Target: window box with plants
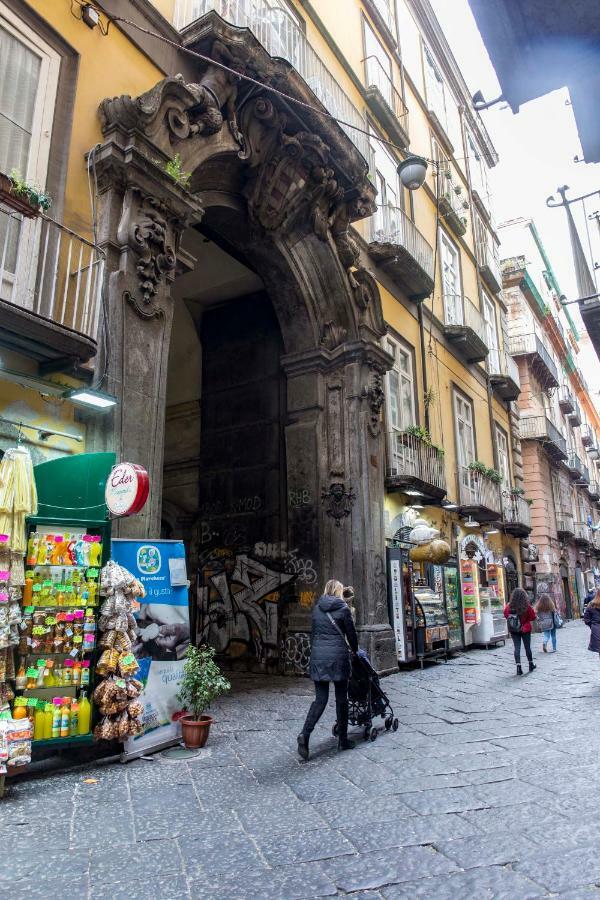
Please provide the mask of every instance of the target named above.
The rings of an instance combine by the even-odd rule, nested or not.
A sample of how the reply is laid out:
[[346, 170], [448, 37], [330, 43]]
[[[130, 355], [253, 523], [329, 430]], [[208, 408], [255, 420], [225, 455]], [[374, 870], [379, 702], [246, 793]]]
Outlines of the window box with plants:
[[181, 718], [182, 734], [185, 747], [189, 749], [195, 749], [204, 747], [208, 739], [210, 729], [213, 719], [205, 712], [213, 701], [231, 688], [230, 682], [224, 677], [214, 659], [215, 653], [213, 648], [206, 646], [197, 647], [190, 645], [187, 650], [182, 680], [178, 697], [186, 713]]
[[479, 461], [474, 461], [469, 464], [468, 468], [476, 478], [486, 478], [496, 484], [501, 484], [503, 479], [501, 473], [492, 468], [488, 468], [485, 464]]
[[0, 201], [25, 217], [30, 218], [36, 218], [40, 212], [47, 212], [51, 205], [51, 197], [39, 187], [31, 184], [24, 179], [17, 170], [12, 169], [10, 176], [0, 172]]
[[[421, 426], [409, 426], [404, 433], [406, 435], [416, 439], [426, 446], [431, 448], [436, 452], [439, 457], [444, 456], [445, 453], [444, 448], [437, 445], [432, 441], [429, 431], [425, 428]], [[407, 439], [407, 444], [408, 442], [410, 439]]]

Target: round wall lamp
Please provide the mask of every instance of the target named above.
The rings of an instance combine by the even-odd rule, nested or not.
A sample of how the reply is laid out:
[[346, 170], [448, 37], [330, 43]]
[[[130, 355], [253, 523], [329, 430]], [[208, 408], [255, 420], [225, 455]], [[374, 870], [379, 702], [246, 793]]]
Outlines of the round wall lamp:
[[418, 156], [409, 156], [398, 165], [397, 170], [398, 175], [403, 186], [412, 191], [416, 190], [422, 186], [426, 177], [428, 162], [425, 158]]

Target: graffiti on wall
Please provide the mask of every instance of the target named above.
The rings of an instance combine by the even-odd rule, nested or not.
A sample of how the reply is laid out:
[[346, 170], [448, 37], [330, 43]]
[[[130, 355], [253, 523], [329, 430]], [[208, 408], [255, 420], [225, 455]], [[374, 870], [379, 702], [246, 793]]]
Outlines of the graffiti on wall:
[[311, 648], [310, 636], [307, 633], [301, 632], [299, 633], [289, 633], [281, 643], [280, 654], [285, 674], [306, 674], [309, 668]]
[[278, 640], [278, 615], [282, 588], [295, 579], [295, 575], [272, 567], [262, 560], [253, 558], [244, 552], [239, 552], [226, 548], [217, 548], [204, 554], [201, 564], [198, 591], [198, 639], [216, 648], [217, 652], [234, 657], [250, 655], [263, 664], [277, 656]]
[[299, 582], [309, 585], [315, 585], [317, 581], [317, 574], [312, 559], [298, 556], [298, 548], [288, 551], [286, 542], [266, 543], [261, 542], [254, 545], [254, 555], [259, 558], [280, 562], [283, 571], [296, 576]]

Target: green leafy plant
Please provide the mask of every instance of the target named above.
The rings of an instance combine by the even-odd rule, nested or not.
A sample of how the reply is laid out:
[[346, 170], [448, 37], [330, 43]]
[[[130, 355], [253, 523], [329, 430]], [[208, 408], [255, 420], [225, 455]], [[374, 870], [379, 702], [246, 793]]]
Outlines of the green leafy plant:
[[52, 203], [52, 197], [36, 185], [31, 184], [24, 179], [20, 172], [16, 169], [12, 169], [9, 177], [11, 182], [13, 193], [28, 200], [33, 207], [47, 211], [50, 207]]
[[471, 461], [468, 466], [469, 470], [479, 475], [487, 475], [488, 470], [487, 466], [483, 463], [479, 461]]
[[428, 430], [422, 426], [412, 425], [406, 429], [407, 433], [421, 440], [424, 444], [433, 448], [439, 455], [443, 456], [445, 453], [445, 449], [433, 443], [431, 436]]
[[485, 473], [487, 477], [491, 481], [496, 484], [500, 484], [502, 482], [503, 478], [502, 474], [493, 468], [488, 468]]
[[164, 169], [167, 175], [176, 183], [183, 188], [188, 189], [192, 177], [192, 173], [183, 171], [180, 153], [178, 153], [164, 165]]
[[188, 713], [198, 720], [203, 713], [217, 697], [230, 690], [232, 684], [224, 677], [214, 659], [215, 650], [207, 646], [196, 647], [189, 645], [186, 654], [186, 660], [183, 671], [183, 677], [177, 697]]
[[525, 502], [530, 506], [532, 506], [534, 501], [530, 498], [524, 498]]
[[513, 487], [510, 492], [513, 496], [523, 496], [524, 494], [524, 489], [520, 487]]
[[424, 392], [423, 398], [425, 407], [428, 408], [435, 403], [436, 399], [436, 391], [431, 387]]

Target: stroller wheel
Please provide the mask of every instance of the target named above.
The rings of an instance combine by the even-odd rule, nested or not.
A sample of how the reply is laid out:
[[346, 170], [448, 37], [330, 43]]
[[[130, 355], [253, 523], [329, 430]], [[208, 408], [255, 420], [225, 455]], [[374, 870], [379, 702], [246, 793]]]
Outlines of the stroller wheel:
[[392, 727], [393, 720], [391, 715], [385, 719], [385, 726], [386, 730], [390, 730]]
[[399, 726], [399, 722], [397, 718], [394, 718], [392, 723], [392, 727], [393, 731], [397, 731]]
[[378, 735], [378, 732], [376, 728], [372, 728], [371, 730], [370, 737], [370, 741], [373, 742], [375, 741]]
[[339, 730], [337, 721], [336, 721], [333, 726], [332, 731], [333, 736], [337, 737], [339, 734]]
[[364, 737], [365, 741], [368, 741], [372, 733], [372, 730], [370, 726], [366, 726], [364, 730]]

